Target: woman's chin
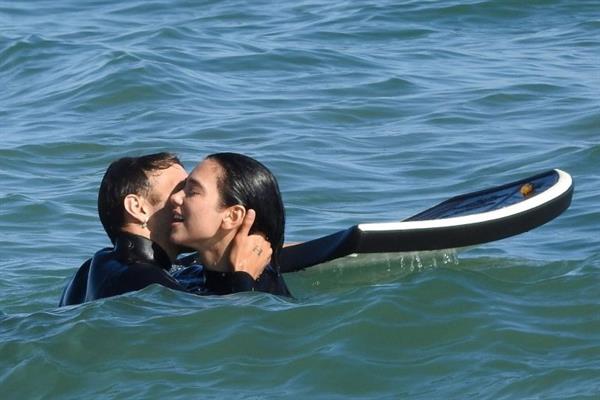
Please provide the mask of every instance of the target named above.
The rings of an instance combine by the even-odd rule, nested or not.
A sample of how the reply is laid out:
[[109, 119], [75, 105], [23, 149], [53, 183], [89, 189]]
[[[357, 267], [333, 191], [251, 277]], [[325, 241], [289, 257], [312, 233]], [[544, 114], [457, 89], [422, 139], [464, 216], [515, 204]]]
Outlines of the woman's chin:
[[172, 232], [169, 238], [171, 242], [179, 246], [188, 247], [189, 247], [186, 241], [184, 236], [175, 232]]

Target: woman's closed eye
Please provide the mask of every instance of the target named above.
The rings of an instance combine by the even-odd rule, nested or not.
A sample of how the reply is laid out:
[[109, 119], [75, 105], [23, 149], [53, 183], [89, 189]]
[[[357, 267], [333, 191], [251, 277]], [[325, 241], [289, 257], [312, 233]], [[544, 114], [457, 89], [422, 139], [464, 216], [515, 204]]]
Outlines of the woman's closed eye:
[[204, 189], [202, 185], [198, 182], [192, 179], [187, 178], [184, 188], [184, 193], [189, 196], [197, 195], [201, 195], [204, 194]]

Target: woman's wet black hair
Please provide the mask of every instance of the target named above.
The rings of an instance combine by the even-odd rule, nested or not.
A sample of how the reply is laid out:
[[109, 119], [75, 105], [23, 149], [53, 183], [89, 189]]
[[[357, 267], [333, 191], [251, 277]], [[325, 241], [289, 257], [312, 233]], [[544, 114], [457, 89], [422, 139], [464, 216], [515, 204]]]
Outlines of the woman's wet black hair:
[[250, 232], [263, 234], [271, 245], [273, 251], [272, 260], [272, 266], [279, 270], [279, 256], [284, 240], [285, 218], [285, 211], [277, 180], [268, 168], [253, 158], [238, 153], [214, 153], [205, 158], [216, 162], [222, 167], [222, 173], [217, 182], [223, 207], [242, 205], [248, 209], [253, 209], [256, 213], [256, 218]]
[[132, 194], [148, 197], [151, 190], [149, 177], [152, 172], [169, 168], [175, 164], [182, 165], [176, 155], [168, 152], [163, 152], [139, 157], [125, 157], [112, 162], [105, 173], [101, 183], [98, 195], [98, 211], [100, 220], [113, 245], [124, 224], [125, 216], [124, 200], [127, 195]]

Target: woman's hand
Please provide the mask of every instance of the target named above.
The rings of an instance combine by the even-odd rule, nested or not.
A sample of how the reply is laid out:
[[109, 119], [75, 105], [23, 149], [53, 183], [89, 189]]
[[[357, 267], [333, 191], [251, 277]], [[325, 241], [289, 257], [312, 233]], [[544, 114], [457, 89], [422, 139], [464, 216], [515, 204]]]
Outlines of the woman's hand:
[[272, 249], [270, 243], [260, 234], [248, 234], [255, 220], [256, 214], [255, 210], [249, 209], [246, 214], [241, 226], [233, 240], [229, 259], [234, 271], [240, 271], [248, 273], [255, 280], [260, 276], [269, 262], [272, 254]]

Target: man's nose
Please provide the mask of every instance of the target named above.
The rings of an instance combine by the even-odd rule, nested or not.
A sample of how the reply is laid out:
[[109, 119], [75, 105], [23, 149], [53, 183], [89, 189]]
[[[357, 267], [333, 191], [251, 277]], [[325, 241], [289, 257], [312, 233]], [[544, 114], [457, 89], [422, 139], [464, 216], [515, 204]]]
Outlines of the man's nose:
[[170, 202], [174, 205], [178, 206], [181, 205], [181, 201], [183, 192], [183, 190], [180, 190], [180, 191], [173, 193], [170, 197]]

